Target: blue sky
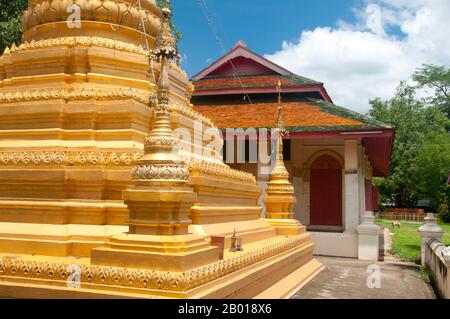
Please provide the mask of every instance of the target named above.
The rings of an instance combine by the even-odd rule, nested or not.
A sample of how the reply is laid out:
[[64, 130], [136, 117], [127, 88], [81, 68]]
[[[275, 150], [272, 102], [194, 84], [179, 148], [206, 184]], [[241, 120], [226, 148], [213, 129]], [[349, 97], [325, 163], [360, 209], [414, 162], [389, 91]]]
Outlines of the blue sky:
[[[206, 4], [221, 36], [224, 46], [227, 51], [232, 48], [235, 42], [241, 39], [245, 41], [250, 48], [260, 54], [273, 53], [280, 49], [282, 41], [298, 39], [302, 30], [313, 29], [319, 26], [335, 26], [338, 20], [343, 20], [354, 22], [355, 18], [352, 10], [357, 0], [231, 0], [207, 0]], [[222, 56], [222, 50], [218, 44], [205, 16], [197, 0], [172, 0], [174, 11], [174, 20], [178, 28], [182, 33], [182, 40], [180, 44], [180, 51], [188, 59], [182, 63], [183, 68], [192, 76], [208, 65], [208, 59], [214, 60]]]
[[[376, 98], [390, 99], [401, 81], [410, 81], [414, 71], [425, 63], [450, 66], [450, 41], [448, 35], [450, 28], [450, 0], [202, 0], [206, 3], [222, 39], [225, 51], [229, 51], [238, 40], [244, 40], [250, 48], [261, 55], [295, 73], [323, 82], [334, 103], [365, 114], [369, 109], [369, 100]], [[175, 23], [183, 36], [180, 47], [183, 58], [182, 66], [191, 77], [223, 54], [197, 0], [172, 0]]]

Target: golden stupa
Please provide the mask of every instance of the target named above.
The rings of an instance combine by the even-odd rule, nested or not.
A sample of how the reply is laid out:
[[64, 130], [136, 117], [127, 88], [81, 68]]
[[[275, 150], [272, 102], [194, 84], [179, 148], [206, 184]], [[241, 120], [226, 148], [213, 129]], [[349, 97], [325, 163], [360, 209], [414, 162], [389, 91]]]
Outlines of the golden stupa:
[[[203, 131], [216, 130], [210, 120], [193, 111], [190, 101], [192, 86], [187, 76], [176, 63], [177, 54], [170, 24], [171, 12], [167, 5], [163, 10], [152, 0], [30, 0], [23, 17], [23, 44], [6, 49], [0, 60], [0, 297], [63, 298], [93, 298], [116, 297], [161, 298], [287, 298], [323, 268], [313, 257], [313, 244], [304, 226], [292, 218], [293, 195], [280, 155], [265, 200], [268, 210], [267, 219], [261, 218], [261, 207], [257, 204], [261, 191], [252, 175], [232, 169], [223, 163], [221, 154], [210, 145], [211, 141], [201, 136], [187, 142], [176, 137], [173, 130], [182, 128], [193, 134], [199, 125]], [[230, 241], [234, 230], [243, 242], [243, 251], [229, 252]], [[81, 16], [74, 23], [73, 16], [77, 11]], [[174, 145], [180, 148], [179, 152], [173, 152]]]

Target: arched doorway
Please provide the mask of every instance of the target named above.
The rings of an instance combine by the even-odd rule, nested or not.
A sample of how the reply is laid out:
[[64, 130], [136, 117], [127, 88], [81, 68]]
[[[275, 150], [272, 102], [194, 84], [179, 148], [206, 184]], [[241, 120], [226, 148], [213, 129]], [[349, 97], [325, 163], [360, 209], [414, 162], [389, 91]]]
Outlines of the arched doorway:
[[329, 155], [322, 155], [315, 159], [310, 168], [310, 225], [325, 226], [342, 226], [342, 167], [338, 160]]

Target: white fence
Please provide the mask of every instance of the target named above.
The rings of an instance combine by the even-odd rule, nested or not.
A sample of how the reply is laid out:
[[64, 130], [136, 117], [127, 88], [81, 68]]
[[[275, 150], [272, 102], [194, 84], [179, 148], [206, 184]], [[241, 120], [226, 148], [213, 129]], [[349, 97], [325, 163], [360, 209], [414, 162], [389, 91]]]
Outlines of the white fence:
[[450, 299], [450, 264], [448, 260], [445, 259], [449, 257], [446, 254], [447, 247], [439, 241], [435, 239], [430, 239], [425, 246], [425, 250], [424, 261], [425, 265], [431, 272], [433, 282], [441, 298]]

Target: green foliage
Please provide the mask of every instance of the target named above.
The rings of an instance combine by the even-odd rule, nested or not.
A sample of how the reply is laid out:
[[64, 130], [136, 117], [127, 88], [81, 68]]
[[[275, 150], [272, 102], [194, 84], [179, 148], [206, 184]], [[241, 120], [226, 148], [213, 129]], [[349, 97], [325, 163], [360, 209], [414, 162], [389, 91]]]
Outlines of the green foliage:
[[6, 47], [12, 45], [13, 43], [18, 44], [20, 43], [22, 35], [21, 26], [20, 16], [22, 11], [26, 8], [27, 4], [27, 0], [8, 0], [6, 1], [1, 1], [0, 4], [0, 55], [4, 51]]
[[[421, 240], [418, 228], [423, 225], [422, 223], [406, 222], [402, 222], [400, 228], [393, 228], [390, 220], [379, 219], [376, 222], [388, 229], [393, 233], [393, 240], [391, 253], [403, 260], [410, 261], [416, 261], [420, 259], [421, 251]], [[450, 225], [446, 224], [441, 224], [440, 226], [444, 231], [442, 242], [446, 245], [450, 245]]]
[[430, 138], [427, 144], [423, 146], [417, 157], [417, 163], [414, 169], [417, 179], [417, 184], [414, 190], [415, 194], [415, 197], [425, 198], [433, 200], [435, 209], [444, 209], [441, 206], [444, 202], [450, 198], [449, 189], [447, 183], [447, 179], [450, 172], [450, 133], [440, 133]]
[[384, 203], [394, 203], [399, 207], [414, 207], [416, 201], [420, 199], [432, 199], [436, 207], [444, 200], [441, 189], [442, 185], [446, 183], [447, 177], [450, 171], [450, 135], [445, 131], [449, 121], [445, 114], [437, 106], [427, 105], [426, 101], [416, 99], [416, 88], [401, 83], [394, 97], [388, 101], [377, 99], [371, 101], [370, 115], [377, 120], [393, 125], [396, 129], [396, 138], [391, 163], [391, 172], [387, 178], [374, 180], [380, 191], [380, 200]]
[[432, 277], [431, 273], [427, 267], [423, 267], [422, 265], [417, 271], [417, 277], [421, 279], [425, 282], [429, 284], [431, 284], [432, 280], [431, 279]]
[[[450, 213], [449, 202], [448, 198], [450, 197], [446, 197], [442, 204], [439, 206], [438, 211], [439, 220], [444, 223], [450, 223]], [[450, 188], [449, 186], [448, 186], [447, 187], [449, 190]]]
[[413, 78], [418, 84], [418, 88], [429, 88], [434, 89], [434, 96], [430, 97], [427, 101], [432, 105], [434, 105], [440, 108], [447, 116], [450, 120], [450, 68], [448, 69], [443, 66], [427, 65], [423, 65], [423, 67], [419, 69], [414, 73]]

